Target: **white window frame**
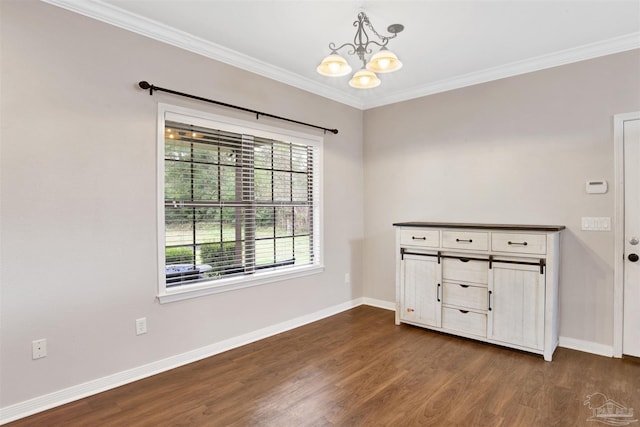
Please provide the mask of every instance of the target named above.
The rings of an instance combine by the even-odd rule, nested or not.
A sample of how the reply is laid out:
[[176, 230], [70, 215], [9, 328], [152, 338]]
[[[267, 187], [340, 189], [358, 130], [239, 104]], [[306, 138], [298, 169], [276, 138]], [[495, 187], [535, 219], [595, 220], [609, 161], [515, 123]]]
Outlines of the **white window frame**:
[[[324, 271], [323, 258], [323, 193], [322, 189], [323, 173], [323, 138], [321, 137], [214, 114], [168, 104], [158, 103], [157, 136], [157, 193], [158, 281], [158, 300], [162, 303], [177, 301], [281, 281], [320, 273]], [[166, 287], [165, 264], [165, 209], [164, 196], [165, 120], [177, 121], [232, 132], [248, 134], [261, 137], [294, 142], [316, 147], [318, 156], [314, 158], [314, 184], [315, 194], [313, 210], [313, 220], [314, 258], [312, 264], [277, 270], [256, 272], [250, 275], [225, 278], [170, 287]]]

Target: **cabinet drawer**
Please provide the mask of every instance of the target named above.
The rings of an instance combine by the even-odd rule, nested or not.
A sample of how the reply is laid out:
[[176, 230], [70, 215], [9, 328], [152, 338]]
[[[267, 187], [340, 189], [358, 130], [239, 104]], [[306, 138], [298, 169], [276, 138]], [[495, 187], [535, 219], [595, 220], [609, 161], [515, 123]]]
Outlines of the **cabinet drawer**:
[[478, 250], [488, 250], [488, 233], [478, 232], [456, 231], [443, 231], [442, 238], [442, 248]]
[[491, 242], [492, 251], [503, 252], [533, 254], [538, 254], [542, 255], [546, 254], [546, 235], [538, 234], [508, 233], [492, 233]]
[[488, 261], [480, 261], [450, 258], [444, 258], [443, 263], [442, 276], [444, 281], [458, 282], [459, 281], [487, 285], [488, 281]]
[[444, 307], [442, 317], [442, 327], [445, 329], [477, 335], [484, 337], [486, 337], [487, 318], [486, 314], [478, 313], [471, 311], [462, 310], [446, 307]]
[[422, 229], [400, 229], [400, 244], [403, 246], [409, 245], [409, 246], [432, 247], [438, 248], [440, 244], [440, 233], [438, 230]]
[[488, 306], [488, 292], [486, 287], [479, 287], [455, 283], [443, 282], [443, 304], [454, 305], [461, 307], [482, 310], [486, 310]]

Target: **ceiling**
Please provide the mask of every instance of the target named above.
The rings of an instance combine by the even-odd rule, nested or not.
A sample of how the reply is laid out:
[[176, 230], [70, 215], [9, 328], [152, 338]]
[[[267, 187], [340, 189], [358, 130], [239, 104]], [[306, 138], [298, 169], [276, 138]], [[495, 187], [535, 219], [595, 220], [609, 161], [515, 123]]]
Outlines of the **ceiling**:
[[[215, 59], [361, 109], [366, 109], [479, 83], [623, 51], [640, 48], [640, 0], [545, 1], [541, 0], [469, 1], [353, 1], [145, 0], [43, 0], [50, 3]], [[355, 35], [354, 21], [360, 11], [365, 11], [377, 32], [386, 36], [388, 26], [399, 22], [406, 28], [387, 46], [398, 55], [405, 66], [397, 72], [378, 75], [383, 83], [375, 89], [353, 89], [348, 84], [349, 77], [325, 77], [314, 71], [322, 58], [330, 53], [328, 44], [352, 42]], [[341, 51], [355, 71], [360, 68], [360, 62], [345, 49]]]

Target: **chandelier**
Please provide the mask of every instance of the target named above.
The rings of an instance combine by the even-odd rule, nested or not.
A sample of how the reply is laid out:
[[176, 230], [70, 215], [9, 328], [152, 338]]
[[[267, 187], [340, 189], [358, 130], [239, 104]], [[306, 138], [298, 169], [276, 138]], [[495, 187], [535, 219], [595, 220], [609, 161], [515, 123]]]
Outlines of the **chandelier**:
[[[357, 55], [363, 65], [361, 69], [354, 74], [349, 82], [350, 87], [362, 89], [373, 88], [379, 86], [381, 82], [375, 73], [387, 73], [395, 71], [401, 68], [402, 64], [394, 53], [387, 49], [387, 43], [405, 29], [402, 24], [392, 24], [386, 30], [392, 35], [382, 36], [376, 31], [370, 22], [368, 17], [364, 12], [360, 12], [352, 25], [357, 28], [353, 43], [345, 43], [338, 47], [332, 42], [328, 45], [332, 53], [324, 58], [317, 68], [319, 74], [332, 77], [346, 76], [353, 70], [344, 57], [338, 54], [338, 51], [346, 47], [350, 48], [348, 55]], [[367, 61], [366, 56], [372, 53], [371, 45], [378, 45], [381, 49]], [[366, 27], [381, 41], [370, 40], [365, 28]]]

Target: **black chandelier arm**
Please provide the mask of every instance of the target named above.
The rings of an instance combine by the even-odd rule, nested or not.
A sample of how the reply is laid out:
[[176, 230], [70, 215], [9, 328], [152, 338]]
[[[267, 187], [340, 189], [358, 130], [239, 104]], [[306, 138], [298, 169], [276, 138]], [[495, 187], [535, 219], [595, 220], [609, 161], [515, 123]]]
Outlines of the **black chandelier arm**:
[[356, 53], [357, 48], [354, 44], [350, 43], [347, 42], [336, 48], [335, 43], [331, 42], [329, 45], [330, 50], [331, 48], [332, 53], [336, 53], [343, 48], [347, 46], [351, 47], [352, 51], [349, 51], [348, 54], [352, 55]]
[[[369, 41], [369, 37], [364, 28], [363, 22], [362, 15], [364, 15], [364, 22], [368, 22], [368, 18], [362, 12], [358, 16], [358, 21], [353, 22], [353, 26], [357, 26], [357, 30], [354, 39], [354, 45], [359, 46], [367, 45]], [[363, 35], [365, 40], [363, 42]]]
[[[396, 24], [395, 27], [401, 27], [397, 32], [395, 32], [390, 36], [383, 36], [378, 33], [370, 22], [368, 17], [363, 11], [358, 14], [357, 20], [353, 22], [353, 26], [358, 27], [352, 43], [347, 42], [337, 47], [333, 41], [329, 44], [332, 54], [337, 54], [337, 52], [345, 47], [349, 46], [352, 49], [347, 53], [350, 55], [357, 55], [365, 67], [367, 62], [365, 56], [367, 54], [371, 54], [372, 50], [369, 46], [373, 44], [378, 46], [381, 48], [385, 48], [390, 40], [396, 37], [399, 31], [403, 30], [401, 25]], [[365, 24], [380, 40], [380, 42], [370, 39], [365, 29]]]
[[381, 48], [386, 47], [387, 41], [380, 43], [374, 40], [369, 40], [365, 43], [359, 44], [355, 44], [347, 42], [338, 47], [332, 41], [329, 45], [329, 48], [332, 54], [335, 54], [342, 49], [347, 46], [352, 49], [347, 54], [352, 55], [357, 54], [359, 58], [363, 61], [363, 65], [366, 65], [366, 59], [363, 55], [372, 53], [372, 50], [368, 47], [373, 43]]

